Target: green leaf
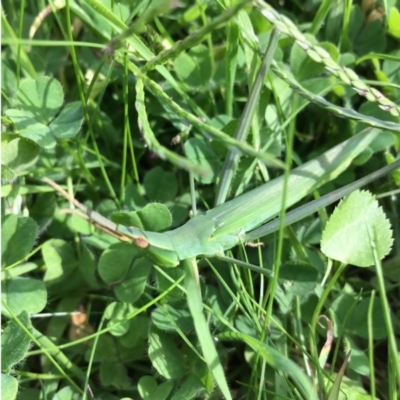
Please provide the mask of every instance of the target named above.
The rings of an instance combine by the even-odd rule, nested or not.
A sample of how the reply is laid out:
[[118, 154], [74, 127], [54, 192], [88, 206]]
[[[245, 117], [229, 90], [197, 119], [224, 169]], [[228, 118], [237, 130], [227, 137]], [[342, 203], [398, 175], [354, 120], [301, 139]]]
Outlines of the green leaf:
[[161, 330], [168, 331], [176, 331], [177, 327], [184, 332], [188, 332], [193, 330], [193, 321], [190, 313], [187, 307], [181, 308], [174, 307], [168, 304], [164, 304], [166, 305], [159, 306], [151, 313], [152, 321], [157, 328]]
[[154, 377], [146, 375], [140, 378], [138, 384], [138, 390], [141, 397], [145, 400], [163, 400], [167, 399], [172, 390], [174, 385], [172, 381], [164, 382], [159, 385]]
[[378, 254], [381, 259], [385, 257], [390, 251], [393, 242], [392, 233], [389, 221], [373, 195], [365, 191], [356, 191], [340, 202], [339, 206], [335, 210], [328, 222], [322, 235], [321, 246], [321, 250], [326, 256], [347, 264], [352, 264], [361, 267], [371, 266], [375, 263], [372, 243], [374, 243]]
[[[205, 387], [198, 377], [192, 373], [188, 377], [183, 380], [179, 388], [175, 391], [173, 396], [172, 396], [171, 400], [183, 400], [197, 398], [196, 396], [205, 391]], [[210, 393], [212, 390], [212, 386], [211, 388], [207, 388]], [[212, 383], [212, 378], [211, 381]]]
[[18, 261], [22, 261], [29, 253], [32, 249], [37, 235], [37, 226], [35, 221], [28, 217], [18, 217], [15, 215], [11, 214], [3, 217], [2, 222], [1, 242], [2, 248], [2, 266], [4, 267], [12, 265]]
[[126, 348], [131, 348], [140, 346], [142, 343], [147, 347], [148, 328], [149, 324], [149, 320], [146, 316], [142, 315], [135, 315], [134, 322], [129, 324], [129, 328], [127, 332], [123, 335], [119, 337], [120, 344]]
[[53, 400], [79, 400], [83, 397], [72, 388], [73, 387], [67, 386], [61, 389], [53, 396]]
[[204, 138], [191, 138], [185, 142], [184, 146], [184, 150], [185, 154], [190, 161], [195, 165], [201, 166], [204, 173], [200, 174], [194, 173], [193, 174], [197, 181], [203, 184], [209, 184], [215, 182], [219, 169], [220, 163], [217, 155], [209, 144]]
[[63, 103], [63, 90], [60, 82], [53, 78], [45, 76], [41, 76], [37, 80], [31, 79], [26, 79], [22, 81], [17, 91], [15, 105], [18, 105], [22, 109], [30, 116], [34, 119], [47, 125], [55, 116], [57, 114]]
[[[178, 280], [184, 275], [184, 271], [180, 268], [169, 268], [163, 270], [163, 273], [158, 272], [157, 270], [155, 271], [156, 281], [156, 286], [158, 291], [161, 292], [168, 290], [172, 283]], [[170, 292], [166, 295], [165, 300], [170, 301], [174, 301], [181, 300], [184, 296], [184, 292], [180, 288], [176, 287]]]
[[55, 139], [52, 134], [48, 126], [43, 123], [38, 121], [29, 115], [25, 110], [9, 109], [5, 113], [12, 121], [14, 124], [15, 132], [21, 136], [27, 139], [31, 140], [36, 143], [40, 146], [44, 148], [49, 149], [55, 147], [56, 143]]
[[120, 281], [126, 278], [129, 271], [133, 266], [135, 260], [140, 254], [138, 250], [133, 245], [126, 243], [117, 243], [112, 245], [106, 250], [102, 254], [99, 261], [98, 268], [99, 274], [103, 281], [108, 284]]
[[60, 113], [53, 122], [49, 126], [52, 134], [58, 139], [69, 139], [73, 137], [78, 133], [81, 128], [83, 121], [83, 110], [82, 106], [80, 102], [74, 102], [68, 104], [62, 109]]
[[178, 184], [177, 180], [175, 176], [172, 172], [165, 171], [160, 167], [155, 167], [147, 173], [144, 179], [144, 187], [147, 195], [150, 200], [154, 201], [165, 202], [174, 200], [176, 196], [178, 188]]
[[[369, 338], [368, 325], [368, 311], [370, 303], [370, 297], [365, 298], [359, 302], [354, 297], [347, 294], [342, 294], [335, 299], [330, 308], [335, 316], [335, 337], [344, 328], [345, 332], [351, 334], [367, 339]], [[375, 300], [372, 312], [372, 320], [373, 336], [375, 340], [380, 340], [388, 336], [387, 335], [384, 313], [381, 302]], [[353, 303], [357, 303], [355, 307]]]
[[2, 58], [1, 61], [2, 68], [1, 69], [1, 78], [2, 89], [3, 93], [7, 94], [7, 96], [12, 97], [16, 92], [18, 88], [18, 82], [16, 73], [17, 69], [16, 63], [11, 54], [10, 53], [10, 48], [4, 48], [1, 53]]
[[133, 267], [129, 271], [124, 278], [122, 283], [118, 285], [114, 288], [114, 292], [116, 296], [120, 301], [132, 303], [139, 299], [142, 294], [143, 294], [147, 280], [149, 276], [152, 266], [151, 262], [146, 258], [141, 258], [135, 261]]
[[110, 332], [113, 336], [121, 336], [127, 333], [131, 324], [127, 317], [134, 311], [134, 307], [130, 304], [126, 303], [112, 302], [107, 307], [104, 312], [104, 317], [110, 320], [109, 325], [119, 324], [111, 329]]
[[1, 167], [1, 178], [3, 183], [10, 183], [15, 179], [16, 175], [12, 169], [2, 164]]
[[81, 274], [85, 281], [91, 288], [96, 289], [100, 289], [102, 285], [100, 280], [98, 279], [97, 274], [96, 264], [93, 253], [90, 251], [84, 242], [80, 242], [80, 248], [79, 269]]
[[198, 90], [208, 85], [212, 75], [212, 67], [208, 49], [202, 45], [198, 45], [190, 50], [189, 53], [181, 53], [174, 61], [174, 65], [173, 67], [179, 79], [189, 86]]
[[318, 272], [312, 265], [300, 262], [290, 261], [285, 263], [283, 267], [280, 271], [279, 278], [286, 290], [288, 294], [292, 295], [301, 296], [305, 297], [311, 294], [317, 285], [318, 279]]
[[93, 355], [93, 361], [99, 362], [103, 362], [106, 360], [117, 360], [120, 356], [118, 352], [117, 342], [116, 342], [114, 337], [109, 334], [102, 334], [99, 338], [96, 344], [95, 351], [93, 349], [94, 344], [92, 342], [85, 355], [85, 357], [88, 361]]
[[[33, 314], [41, 312], [47, 304], [47, 293], [46, 288], [43, 282], [35, 279], [20, 277], [16, 277], [2, 282], [2, 291], [1, 295], [2, 301], [6, 303], [11, 310], [16, 315], [18, 315], [25, 310], [28, 314]], [[2, 306], [2, 314], [10, 318], [10, 316], [5, 308]]]
[[125, 188], [125, 206], [129, 209], [136, 210], [134, 209], [139, 209], [145, 206], [146, 205], [146, 201], [142, 194], [141, 190], [140, 189], [137, 184], [128, 184]]
[[127, 369], [122, 362], [117, 362], [113, 360], [106, 360], [101, 363], [100, 368], [100, 378], [102, 385], [108, 386], [112, 386], [119, 390], [128, 389], [131, 385], [131, 381], [128, 375]]
[[168, 379], [181, 378], [187, 371], [187, 367], [185, 364], [182, 351], [174, 340], [174, 337], [159, 330], [152, 326], [149, 333], [149, 347], [148, 354], [153, 366], [159, 374]]
[[2, 373], [1, 376], [1, 399], [4, 400], [15, 400], [18, 392], [18, 380], [13, 377], [7, 374]]
[[362, 23], [365, 20], [361, 8], [357, 5], [352, 8], [352, 12], [349, 25], [349, 38], [352, 42], [354, 51], [359, 55], [363, 55], [372, 52], [378, 52], [376, 53], [384, 52], [386, 47], [386, 38], [384, 30], [384, 24], [379, 20], [374, 20], [367, 23]]
[[12, 169], [16, 173], [29, 169], [37, 160], [39, 154], [40, 148], [35, 142], [13, 135], [5, 133], [2, 133], [1, 139], [2, 143], [1, 154], [1, 158], [2, 164]]
[[370, 370], [369, 359], [365, 352], [357, 347], [352, 340], [347, 339], [347, 343], [349, 344], [351, 351], [351, 357], [349, 362], [348, 367], [360, 375], [366, 376], [370, 376]]
[[400, 14], [399, 10], [395, 7], [391, 7], [389, 14], [389, 17], [387, 22], [388, 26], [388, 33], [394, 37], [398, 39], [400, 39]]
[[[1, 353], [2, 369], [8, 371], [25, 358], [29, 349], [30, 339], [20, 326], [15, 320], [11, 320], [4, 330], [1, 339]], [[16, 316], [20, 323], [30, 332], [32, 327], [32, 325], [26, 310]]]
[[47, 269], [43, 280], [49, 285], [52, 285], [58, 283], [65, 282], [66, 279], [72, 272], [77, 270], [78, 264], [74, 251], [70, 244], [60, 239], [51, 239], [44, 243], [42, 250], [43, 258]]
[[167, 230], [172, 225], [172, 215], [168, 208], [164, 204], [158, 203], [148, 203], [142, 210], [133, 212], [120, 212], [114, 213], [111, 217], [113, 222], [129, 227], [136, 227], [136, 228], [150, 231], [161, 232]]

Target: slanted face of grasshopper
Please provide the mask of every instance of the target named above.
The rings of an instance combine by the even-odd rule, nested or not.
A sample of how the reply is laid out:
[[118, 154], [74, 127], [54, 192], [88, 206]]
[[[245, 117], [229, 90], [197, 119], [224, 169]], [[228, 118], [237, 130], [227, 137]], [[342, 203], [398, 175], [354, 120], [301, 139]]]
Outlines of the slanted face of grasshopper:
[[[199, 256], [215, 257], [223, 255], [225, 250], [230, 249], [241, 242], [245, 242], [249, 237], [255, 239], [254, 231], [262, 232], [263, 225], [278, 214], [282, 206], [282, 198], [285, 181], [283, 175], [255, 189], [192, 218], [184, 225], [176, 229], [162, 233], [145, 231], [135, 228], [118, 225], [97, 213], [88, 209], [71, 197], [59, 186], [45, 177], [46, 182], [52, 186], [65, 197], [71, 201], [96, 224], [114, 234], [122, 240], [128, 240], [145, 254], [154, 264], [165, 267], [175, 267], [183, 260]], [[287, 200], [284, 207], [291, 206], [323, 184], [334, 178], [349, 166], [352, 160], [359, 154], [380, 134], [377, 130], [368, 129], [363, 132], [334, 147], [313, 160], [291, 171], [286, 182], [287, 186]], [[399, 167], [400, 160], [380, 170], [373, 176], [362, 179], [348, 186], [345, 191], [341, 192], [335, 196], [330, 196], [328, 202], [319, 206], [321, 207], [347, 194], [392, 169]], [[309, 215], [310, 211], [304, 211], [304, 216]]]

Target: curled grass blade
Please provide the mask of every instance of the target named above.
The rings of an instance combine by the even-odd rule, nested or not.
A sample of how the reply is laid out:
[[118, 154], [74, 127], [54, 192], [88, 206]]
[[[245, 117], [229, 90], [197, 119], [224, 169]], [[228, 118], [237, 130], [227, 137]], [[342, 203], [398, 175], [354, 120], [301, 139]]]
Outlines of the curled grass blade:
[[[280, 168], [285, 168], [284, 163], [277, 159], [269, 155], [256, 150], [246, 143], [240, 142], [231, 137], [220, 130], [202, 121], [196, 116], [188, 112], [175, 102], [165, 93], [160, 85], [142, 73], [138, 67], [133, 63], [129, 61], [129, 68], [138, 78], [142, 79], [146, 87], [157, 97], [159, 101], [166, 105], [180, 117], [190, 123], [199, 130], [202, 134], [208, 138], [219, 140], [227, 146], [231, 146], [241, 151], [245, 154], [258, 158], [262, 161], [269, 165], [273, 165]], [[122, 54], [116, 54], [116, 58], [119, 62], [123, 63]]]
[[136, 85], [136, 101], [135, 105], [138, 113], [138, 121], [139, 129], [144, 139], [150, 150], [154, 151], [161, 159], [168, 159], [171, 163], [192, 173], [203, 174], [203, 169], [193, 164], [183, 157], [161, 145], [156, 138], [150, 126], [147, 115], [145, 104], [145, 97], [143, 81], [142, 79], [138, 79]]

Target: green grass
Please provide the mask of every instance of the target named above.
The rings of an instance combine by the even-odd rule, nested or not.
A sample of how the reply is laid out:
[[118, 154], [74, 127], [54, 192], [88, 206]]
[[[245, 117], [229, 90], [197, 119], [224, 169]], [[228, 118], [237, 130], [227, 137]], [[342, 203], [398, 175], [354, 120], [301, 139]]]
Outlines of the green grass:
[[[367, 230], [364, 251], [373, 261], [359, 262], [342, 254], [361, 240], [361, 215], [352, 224], [342, 218], [332, 234], [331, 206], [291, 226], [257, 240], [256, 246], [240, 245], [226, 253], [229, 258], [188, 260], [179, 268], [164, 268], [154, 265], [129, 243], [121, 242], [67, 210], [71, 206], [40, 180], [46, 176], [56, 181], [81, 202], [107, 217], [124, 210], [136, 219], [147, 204], [161, 203], [172, 213], [172, 229], [184, 224], [196, 210], [201, 212], [248, 191], [313, 158], [368, 127], [380, 130], [378, 136], [339, 177], [313, 194], [315, 198], [366, 175], [393, 161], [399, 149], [400, 103], [399, 2], [383, 2], [380, 8], [365, 10], [350, 2], [286, 2], [284, 6], [255, 3], [151, 2], [74, 1], [65, 2], [3, 1], [2, 102], [2, 399], [76, 398], [161, 400], [234, 398], [239, 399], [397, 399], [400, 395], [399, 324], [399, 170], [376, 181], [367, 188], [375, 194], [393, 229], [393, 243], [388, 256], [391, 234], [380, 210], [367, 213], [367, 205], [362, 205], [367, 221], [380, 220]], [[168, 219], [160, 214], [149, 223], [152, 230], [169, 230]], [[343, 239], [332, 255], [331, 238], [336, 235]], [[358, 197], [351, 213], [355, 219], [364, 198]], [[241, 267], [249, 263], [265, 270], [267, 274]], [[47, 6], [48, 16], [34, 20]], [[256, 81], [261, 65], [266, 68]]]

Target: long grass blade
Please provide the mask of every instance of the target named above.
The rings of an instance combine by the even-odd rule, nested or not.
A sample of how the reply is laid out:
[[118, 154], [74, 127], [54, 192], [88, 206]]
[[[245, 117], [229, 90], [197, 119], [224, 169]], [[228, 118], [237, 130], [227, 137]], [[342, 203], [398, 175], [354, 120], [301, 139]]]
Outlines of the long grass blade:
[[222, 366], [212, 337], [207, 322], [203, 313], [203, 308], [199, 282], [198, 281], [198, 275], [196, 272], [197, 267], [194, 259], [185, 259], [182, 263], [186, 273], [185, 281], [185, 285], [187, 293], [187, 301], [193, 320], [198, 339], [202, 350], [203, 356], [213, 376], [225, 399], [232, 399]]
[[[280, 34], [275, 28], [271, 35], [268, 47], [263, 58], [261, 65], [245, 106], [234, 136], [237, 141], [241, 142], [245, 141], [249, 131], [252, 119], [257, 107], [260, 95], [265, 79], [267, 73], [272, 62], [273, 55], [279, 39]], [[217, 190], [215, 205], [221, 204], [225, 202], [233, 175], [235, 171], [240, 155], [233, 151], [229, 151], [224, 162]]]
[[[368, 184], [400, 167], [400, 158], [398, 160], [358, 180], [329, 193], [286, 214], [283, 224], [284, 226], [288, 226], [294, 223], [339, 200], [354, 191]], [[278, 218], [260, 227], [245, 235], [245, 241], [251, 241], [272, 233], [278, 230], [282, 222], [282, 221]]]

